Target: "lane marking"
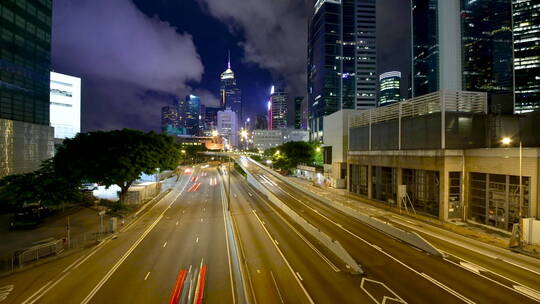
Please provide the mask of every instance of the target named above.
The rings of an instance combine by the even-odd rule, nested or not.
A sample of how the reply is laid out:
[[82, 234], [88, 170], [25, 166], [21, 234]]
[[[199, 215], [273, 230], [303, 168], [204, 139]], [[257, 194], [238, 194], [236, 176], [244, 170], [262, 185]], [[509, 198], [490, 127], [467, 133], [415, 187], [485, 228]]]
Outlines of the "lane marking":
[[145, 277], [144, 280], [145, 282], [147, 280], [150, 274], [150, 272], [148, 272]]
[[303, 281], [303, 279], [300, 274], [299, 272], [296, 272], [297, 275], [300, 280]]
[[282, 304], [284, 304], [285, 303], [278, 286], [275, 278], [272, 271], [270, 271], [270, 274], [273, 281], [274, 285], [279, 297]]
[[166, 241], [163, 245], [163, 248], [165, 248], [167, 244], [167, 243]]
[[[159, 222], [163, 217], [168, 208], [165, 208], [162, 212], [158, 217], [144, 232], [139, 238], [121, 258], [117, 262], [94, 288], [80, 304], [87, 304], [95, 295], [99, 290], [108, 280], [120, 266], [129, 256], [153, 229]], [[187, 185], [187, 182], [182, 190], [178, 194], [171, 202], [168, 206], [172, 206], [184, 191]]]
[[261, 220], [257, 214], [256, 212], [253, 212], [257, 219], [261, 225], [274, 246], [282, 258], [285, 262], [288, 268], [299, 285], [304, 294], [309, 302], [313, 304], [315, 304], [315, 303], [305, 288], [302, 283], [296, 275], [292, 267], [288, 261], [279, 247], [275, 244], [273, 239], [266, 227], [263, 225]]
[[200, 222], [203, 222], [203, 218], [202, 219], [201, 217]]
[[[400, 303], [407, 304], [407, 302], [405, 301], [396, 293], [385, 284], [382, 282], [371, 279], [370, 279], [363, 277], [360, 286], [361, 288], [375, 303], [380, 304], [385, 304], [387, 300]], [[384, 287], [385, 289], [391, 293], [393, 297], [389, 297], [385, 295], [383, 297], [381, 302], [379, 303], [375, 297], [367, 290], [365, 286], [366, 282], [370, 282]]]
[[521, 285], [514, 285], [513, 288], [521, 292], [522, 293], [526, 294], [531, 298], [537, 301], [540, 301], [540, 292], [537, 291]]
[[[437, 286], [468, 303], [475, 303], [456, 291], [425, 274], [421, 273], [405, 263], [386, 252], [375, 247], [370, 243], [366, 240], [362, 238], [346, 228], [342, 225], [332, 220], [326, 216], [321, 213], [317, 213], [318, 215], [337, 226], [344, 231], [355, 237], [393, 260], [418, 275], [423, 277]], [[279, 187], [281, 191], [300, 203], [309, 209], [313, 210], [314, 209], [298, 199], [293, 196], [280, 187]]]
[[179, 221], [176, 221], [176, 225], [180, 224], [179, 223]]
[[200, 242], [199, 241], [199, 237], [196, 238], [196, 243]]

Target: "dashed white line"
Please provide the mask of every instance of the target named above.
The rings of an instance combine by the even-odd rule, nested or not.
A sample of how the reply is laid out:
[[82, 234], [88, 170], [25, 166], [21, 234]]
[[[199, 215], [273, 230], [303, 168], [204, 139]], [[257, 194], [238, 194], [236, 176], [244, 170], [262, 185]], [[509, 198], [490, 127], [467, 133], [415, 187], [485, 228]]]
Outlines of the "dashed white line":
[[145, 277], [144, 280], [145, 282], [147, 280], [150, 274], [150, 272], [148, 272]]
[[166, 241], [163, 245], [163, 248], [166, 247], [167, 243]]
[[200, 242], [199, 241], [199, 237], [196, 238], [196, 243]]

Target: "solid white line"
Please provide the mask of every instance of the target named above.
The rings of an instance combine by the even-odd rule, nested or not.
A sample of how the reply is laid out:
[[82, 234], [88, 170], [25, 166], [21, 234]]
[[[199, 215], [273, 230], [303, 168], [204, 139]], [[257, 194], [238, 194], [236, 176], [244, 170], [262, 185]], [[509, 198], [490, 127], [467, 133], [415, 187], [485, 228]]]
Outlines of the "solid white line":
[[[288, 221], [271, 205], [273, 204], [267, 204], [268, 207], [274, 211], [274, 213], [280, 217], [282, 221], [286, 223], [291, 229], [293, 231], [316, 253], [328, 264], [330, 268], [336, 272], [340, 272], [340, 269], [336, 266], [324, 255], [309, 241]], [[264, 201], [265, 200], [259, 196], [261, 195], [257, 194], [256, 194], [259, 198], [260, 199]], [[279, 244], [276, 239], [276, 244], [279, 245]], [[252, 209], [253, 213], [254, 212], [256, 211]]]
[[70, 270], [71, 267], [76, 264], [82, 259], [85, 258], [85, 255], [82, 255], [82, 256], [75, 260], [74, 262], [64, 269], [61, 273], [63, 273], [69, 270]]
[[277, 292], [281, 302], [283, 304], [285, 303], [278, 286], [275, 278], [271, 270], [270, 269], [270, 274], [275, 286]]
[[[441, 288], [461, 299], [467, 299], [468, 303], [475, 303], [469, 300], [464, 296], [453, 290], [447, 286], [439, 282], [425, 274], [421, 273], [405, 263], [386, 252], [379, 248], [375, 247], [370, 243], [366, 240], [360, 237], [340, 224], [332, 220], [326, 216], [321, 213], [317, 213], [318, 215], [337, 226], [344, 231], [357, 238], [388, 257], [405, 267], [418, 275], [422, 276]], [[296, 198], [287, 192], [280, 188], [282, 192], [286, 193], [288, 195], [292, 198], [299, 202], [306, 207], [312, 210], [315, 209], [300, 200]]]
[[540, 301], [540, 293], [537, 291], [521, 285], [514, 285], [513, 288], [528, 296], [530, 296], [528, 297], [537, 301]]
[[150, 274], [150, 272], [148, 272], [145, 277], [144, 280], [145, 281], [146, 281]]
[[257, 214], [256, 212], [253, 212], [257, 219], [261, 225], [274, 246], [282, 258], [285, 262], [293, 276], [296, 280], [309, 302], [313, 304], [315, 303], [305, 288], [302, 283], [296, 275], [292, 267], [288, 261], [279, 247], [275, 244], [273, 239], [266, 227], [263, 225], [261, 220]]
[[451, 289], [445, 285], [436, 280], [428, 275], [424, 273], [420, 273], [421, 277], [422, 276], [436, 285], [443, 289], [452, 294], [463, 301], [470, 304], [474, 304], [475, 302], [467, 298]]
[[[108, 280], [120, 266], [129, 256], [143, 240], [159, 222], [163, 218], [164, 214], [168, 209], [166, 208], [151, 225], [144, 232], [141, 236], [109, 271], [102, 279], [87, 296], [80, 304], [84, 304], [88, 303], [99, 290]], [[169, 205], [170, 206], [175, 203], [178, 197], [182, 194], [188, 184], [186, 183], [183, 189], [178, 194], [175, 199], [173, 199]]]
[[52, 284], [52, 281], [49, 281], [43, 286], [39, 289], [26, 300], [21, 304], [23, 304], [32, 303], [36, 301], [29, 302], [31, 301], [33, 297], [37, 296], [42, 290], [46, 288], [51, 284]]
[[[229, 272], [229, 276], [231, 287], [231, 291], [232, 295], [233, 303], [236, 303], [234, 288], [234, 283], [232, 271], [231, 255], [230, 253], [229, 240], [227, 230], [226, 219], [225, 206], [223, 203], [223, 195], [222, 197], [221, 202], [222, 208], [223, 218], [225, 237], [226, 235], [226, 243], [228, 260]], [[222, 195], [223, 193], [223, 188], [222, 186], [221, 193]]]
[[300, 280], [303, 281], [303, 279], [300, 274], [299, 272], [296, 272], [297, 275]]

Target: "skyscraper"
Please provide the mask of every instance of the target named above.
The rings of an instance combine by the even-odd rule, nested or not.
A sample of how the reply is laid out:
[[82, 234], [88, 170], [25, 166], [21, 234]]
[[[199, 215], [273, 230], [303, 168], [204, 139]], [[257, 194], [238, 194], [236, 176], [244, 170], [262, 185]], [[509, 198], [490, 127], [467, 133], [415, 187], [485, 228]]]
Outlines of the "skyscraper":
[[220, 136], [227, 140], [228, 144], [234, 147], [238, 146], [238, 137], [239, 129], [237, 117], [236, 113], [229, 109], [224, 110], [217, 112], [217, 129]]
[[270, 97], [271, 111], [271, 128], [275, 130], [276, 129], [287, 128], [287, 111], [288, 95], [282, 82], [277, 82], [276, 85], [272, 86]]
[[308, 37], [308, 85], [309, 129], [314, 132], [315, 138], [322, 136], [323, 122], [323, 117], [341, 109], [363, 109], [376, 106], [376, 87], [377, 83], [376, 74], [376, 0], [318, 0], [313, 8]]
[[192, 94], [186, 96], [184, 107], [180, 109], [180, 116], [183, 116], [185, 128], [187, 129], [187, 134], [192, 135], [198, 135], [199, 131], [199, 124], [200, 106], [201, 104], [200, 97]]
[[[488, 92], [491, 100], [501, 100], [505, 104], [512, 103], [511, 93], [513, 89], [512, 40], [511, 21], [511, 0], [412, 0], [412, 52], [413, 56], [412, 65], [412, 96], [418, 96], [441, 90], [459, 90]], [[495, 95], [510, 96], [505, 99], [495, 98]]]
[[503, 93], [507, 94], [512, 92], [513, 86], [512, 47], [511, 0], [484, 0], [470, 1], [466, 0], [462, 2], [461, 18], [462, 88], [467, 91], [482, 91], [494, 94]]
[[397, 71], [392, 71], [381, 74], [379, 78], [380, 82], [379, 102], [379, 106], [383, 106], [398, 102], [401, 100], [400, 89], [401, 76], [401, 72]]
[[294, 128], [297, 129], [301, 129], [302, 127], [302, 120], [303, 116], [302, 109], [303, 109], [302, 105], [304, 102], [304, 97], [295, 97], [294, 102]]
[[239, 121], [242, 121], [242, 101], [241, 90], [237, 86], [235, 75], [231, 68], [230, 54], [229, 53], [227, 68], [220, 76], [220, 84], [221, 106], [225, 108], [229, 108], [236, 113]]
[[423, 95], [443, 89], [461, 90], [461, 43], [460, 0], [411, 0], [412, 10], [411, 16], [412, 20], [412, 65], [413, 77], [412, 82], [413, 96]]
[[515, 111], [521, 113], [540, 110], [540, 16], [539, 12], [540, 8], [540, 0], [512, 0], [513, 10], [514, 55], [515, 77]]
[[0, 71], [0, 155], [0, 177], [10, 174], [26, 172], [37, 169], [41, 161], [52, 156], [54, 145], [53, 128], [49, 126], [50, 120], [50, 65], [52, 0], [37, 1], [21, 0], [19, 1], [0, 1]]

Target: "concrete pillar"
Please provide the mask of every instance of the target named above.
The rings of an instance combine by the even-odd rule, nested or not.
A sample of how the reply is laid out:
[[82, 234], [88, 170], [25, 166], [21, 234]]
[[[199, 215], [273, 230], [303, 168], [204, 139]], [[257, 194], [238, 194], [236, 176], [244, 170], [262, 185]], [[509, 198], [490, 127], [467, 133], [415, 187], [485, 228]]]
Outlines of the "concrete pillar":
[[448, 219], [449, 197], [449, 173], [445, 165], [442, 170], [439, 171], [440, 176], [439, 177], [440, 182], [439, 189], [440, 196], [439, 207], [439, 219], [445, 221], [449, 220]]
[[372, 192], [373, 194], [372, 187], [372, 169], [373, 171], [372, 165], [368, 165], [368, 198], [371, 199], [373, 198]]
[[402, 175], [403, 171], [401, 167], [397, 166], [395, 170], [396, 170], [396, 192], [397, 196], [396, 201], [396, 205], [399, 209], [402, 203], [399, 195], [400, 194], [399, 190], [399, 186], [403, 184], [403, 180]]

